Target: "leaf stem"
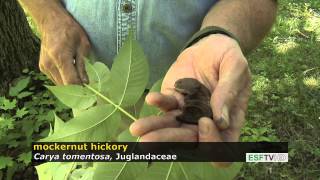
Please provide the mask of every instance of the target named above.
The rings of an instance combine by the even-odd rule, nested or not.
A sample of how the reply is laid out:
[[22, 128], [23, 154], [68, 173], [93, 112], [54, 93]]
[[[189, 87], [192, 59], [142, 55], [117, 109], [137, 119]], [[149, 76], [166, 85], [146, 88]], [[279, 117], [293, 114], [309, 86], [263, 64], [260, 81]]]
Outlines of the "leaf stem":
[[136, 118], [128, 112], [118, 105], [116, 104], [111, 100], [107, 97], [102, 94], [90, 86], [91, 85], [84, 84], [85, 88], [86, 87], [93, 92], [99, 96], [106, 101], [114, 106], [127, 116], [134, 121], [137, 121], [137, 118]]

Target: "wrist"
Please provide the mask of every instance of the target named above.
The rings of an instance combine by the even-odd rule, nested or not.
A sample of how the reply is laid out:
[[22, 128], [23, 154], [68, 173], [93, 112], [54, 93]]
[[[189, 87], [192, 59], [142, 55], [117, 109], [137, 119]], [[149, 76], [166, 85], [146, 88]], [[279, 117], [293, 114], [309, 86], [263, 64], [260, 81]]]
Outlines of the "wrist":
[[25, 4], [27, 9], [32, 16], [41, 33], [42, 34], [52, 30], [58, 27], [64, 22], [66, 22], [70, 21], [71, 17], [69, 14], [62, 5], [60, 1], [61, 0], [53, 0], [49, 2], [40, 0], [35, 0], [37, 1], [31, 1]]
[[238, 38], [230, 32], [225, 29], [221, 27], [215, 26], [209, 26], [202, 29], [197, 32], [190, 38], [186, 44], [183, 49], [187, 48], [191, 46], [196, 43], [202, 39], [207, 37], [208, 36], [216, 34], [224, 35], [229, 37], [230, 38], [234, 39], [239, 45], [240, 47], [240, 42]]
[[243, 53], [238, 42], [234, 39], [226, 35], [222, 34], [212, 34], [210, 35], [205, 37], [201, 39], [190, 47], [190, 48], [195, 49], [202, 50], [200, 51], [206, 52], [222, 54], [224, 54], [230, 51], [235, 51], [235, 50], [240, 53], [243, 54]]
[[44, 13], [42, 17], [39, 22], [40, 30], [45, 32], [47, 31], [51, 31], [59, 27], [67, 22], [71, 22], [71, 18], [72, 19], [66, 10], [59, 4], [56, 4], [51, 7], [48, 7], [48, 8]]
[[241, 49], [239, 43], [234, 39], [224, 34], [212, 34], [210, 35], [209, 35], [200, 39], [199, 41], [190, 46], [190, 47], [194, 46], [198, 46], [202, 44], [211, 45], [211, 46], [218, 43], [221, 48], [222, 49], [226, 47], [236, 47]]
[[[213, 34], [203, 38], [188, 48], [188, 51], [191, 51], [197, 54], [199, 54], [199, 57], [205, 57], [207, 58], [203, 58], [203, 63], [206, 67], [207, 66], [213, 65], [218, 68], [220, 63], [224, 60], [229, 59], [234, 59], [234, 61], [242, 59], [245, 59], [244, 55], [237, 41], [230, 37], [222, 34]], [[196, 60], [200, 62], [202, 60]]]

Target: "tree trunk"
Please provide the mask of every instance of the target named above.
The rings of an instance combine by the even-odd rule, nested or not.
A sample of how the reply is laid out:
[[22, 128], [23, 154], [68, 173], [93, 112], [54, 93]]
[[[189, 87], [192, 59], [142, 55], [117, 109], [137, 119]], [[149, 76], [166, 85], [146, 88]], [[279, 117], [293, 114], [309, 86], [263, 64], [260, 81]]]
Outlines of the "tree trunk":
[[33, 34], [30, 28], [25, 15], [17, 0], [0, 0], [0, 80], [0, 95], [6, 93], [9, 87], [12, 80], [20, 75], [23, 69], [27, 68], [32, 69], [37, 69], [37, 63], [39, 56], [40, 47], [38, 38]]

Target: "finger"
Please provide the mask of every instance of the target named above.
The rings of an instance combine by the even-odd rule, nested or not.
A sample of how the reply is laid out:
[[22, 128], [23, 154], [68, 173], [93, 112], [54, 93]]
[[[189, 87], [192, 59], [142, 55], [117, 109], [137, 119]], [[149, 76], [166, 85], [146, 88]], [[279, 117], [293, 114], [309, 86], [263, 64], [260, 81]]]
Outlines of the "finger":
[[44, 58], [46, 57], [45, 52], [43, 48], [43, 46], [41, 46], [40, 55], [39, 62], [38, 66], [39, 64], [39, 70], [44, 74], [55, 84], [54, 78], [51, 75], [47, 70], [46, 72], [46, 69], [49, 64], [47, 63], [49, 63], [48, 58]]
[[50, 74], [54, 81], [56, 85], [63, 85], [63, 81], [61, 77], [58, 69], [54, 66], [54, 68], [53, 66], [50, 72]]
[[79, 78], [78, 73], [74, 64], [73, 63], [73, 58], [71, 57], [67, 57], [63, 59], [60, 59], [58, 64], [57, 66], [62, 78], [63, 82], [64, 85], [73, 84], [81, 84], [81, 82]]
[[85, 69], [85, 58], [88, 54], [90, 49], [90, 47], [89, 43], [87, 43], [83, 45], [82, 44], [78, 51], [77, 56], [75, 62], [76, 67], [79, 77], [82, 82], [86, 84], [89, 83], [88, 76]]
[[249, 98], [250, 90], [250, 81], [247, 85], [240, 93], [237, 100], [230, 111], [230, 124], [227, 130], [223, 131], [222, 134], [223, 139], [229, 142], [238, 142], [240, 135], [242, 126], [243, 127], [245, 120], [245, 113], [246, 111]]
[[178, 111], [173, 111], [162, 116], [153, 116], [140, 119], [137, 121], [131, 124], [130, 128], [129, 128], [132, 135], [135, 136], [140, 136], [154, 130], [169, 127], [178, 127], [182, 124], [180, 122], [176, 121], [175, 117], [180, 114], [181, 114], [181, 112], [177, 110]]
[[163, 111], [165, 112], [168, 111], [175, 109], [177, 109], [179, 106], [179, 104], [175, 96], [170, 95], [166, 95], [156, 92], [150, 92], [146, 97], [146, 103], [150, 105], [155, 106], [159, 108]]
[[44, 65], [40, 63], [39, 64], [39, 68], [42, 73], [46, 75], [48, 79], [50, 79], [55, 85], [56, 83], [54, 79], [51, 75], [51, 73], [47, 72], [45, 69]]
[[219, 130], [215, 124], [212, 119], [205, 117], [201, 117], [203, 118], [200, 118], [198, 126], [199, 126], [199, 142], [222, 142], [221, 136]]
[[59, 85], [63, 84], [60, 74], [58, 70], [54, 64], [53, 63], [53, 62], [48, 56], [45, 51], [41, 51], [40, 56], [40, 58], [39, 67], [42, 72], [47, 75], [50, 80], [54, 82], [54, 84]]
[[230, 118], [232, 122], [229, 127], [226, 131], [222, 133], [223, 139], [224, 139], [229, 142], [238, 142], [240, 135], [242, 126], [243, 127], [245, 119], [245, 111], [241, 110], [243, 109], [236, 108], [238, 109], [233, 109], [230, 114]]
[[198, 138], [198, 136], [197, 132], [187, 128], [164, 128], [154, 131], [153, 131], [142, 136], [141, 137], [140, 141], [143, 142], [197, 142]]
[[51, 74], [52, 73], [46, 72], [47, 73], [43, 72], [47, 77], [50, 81], [51, 79], [51, 83], [52, 82], [56, 85], [57, 85], [56, 81], [54, 79]]
[[64, 85], [73, 84], [81, 84], [81, 82], [74, 63], [74, 58], [76, 53], [74, 49], [72, 48], [62, 49], [62, 50], [59, 48], [49, 48], [49, 49], [44, 47], [49, 56], [53, 61], [59, 72]]
[[[230, 121], [230, 111], [232, 107], [239, 97], [241, 91], [247, 86], [250, 80], [250, 76], [248, 67], [244, 60], [238, 60], [230, 59], [234, 61], [230, 63], [230, 60], [226, 60], [227, 62], [221, 67], [222, 71], [219, 76], [220, 77], [217, 85], [212, 95], [211, 100], [211, 104], [213, 108], [213, 113], [214, 119], [216, 123], [220, 129], [225, 129], [229, 127]], [[248, 98], [247, 96], [243, 98]], [[223, 68], [226, 67], [228, 68]]]
[[[222, 140], [219, 129], [218, 128], [215, 124], [212, 119], [205, 117], [204, 117], [199, 120], [199, 142], [222, 142]], [[211, 162], [212, 165], [216, 167], [223, 168], [229, 167], [232, 163], [228, 162]]]

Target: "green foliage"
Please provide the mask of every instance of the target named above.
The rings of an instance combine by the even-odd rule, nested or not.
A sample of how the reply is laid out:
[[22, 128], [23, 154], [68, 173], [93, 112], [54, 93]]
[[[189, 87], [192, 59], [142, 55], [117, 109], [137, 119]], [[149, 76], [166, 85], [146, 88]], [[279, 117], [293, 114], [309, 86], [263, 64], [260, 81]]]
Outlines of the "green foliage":
[[92, 66], [89, 62], [91, 61], [88, 59], [86, 61], [86, 70], [88, 74], [89, 78], [90, 86], [96, 89], [100, 92], [102, 91], [105, 92], [109, 91], [110, 88], [109, 83], [111, 75], [109, 74], [111, 73], [109, 69], [105, 64], [100, 62], [95, 62]]
[[6, 135], [8, 131], [14, 128], [14, 119], [12, 118], [8, 118], [0, 117], [0, 138], [2, 138]]
[[319, 62], [320, 53], [319, 49], [320, 45], [320, 1], [314, 0], [309, 1], [301, 0], [292, 1], [286, 0], [280, 0], [277, 22], [271, 32], [258, 49], [253, 52], [248, 58], [253, 77], [252, 92], [250, 99], [247, 115], [247, 124], [243, 129], [242, 140], [251, 141], [264, 139], [265, 140], [289, 142], [289, 163], [245, 163], [239, 175], [239, 179], [317, 179], [320, 177], [318, 148], [320, 143], [319, 133], [320, 125], [320, 60]]
[[[78, 85], [66, 86], [47, 86], [50, 91], [57, 96], [60, 101], [72, 109], [77, 114], [66, 123], [56, 115], [54, 127], [49, 136], [39, 141], [66, 141], [70, 142], [79, 141], [109, 141], [114, 140], [137, 141], [137, 137], [132, 137], [127, 127], [122, 133], [118, 133], [121, 120], [121, 113], [128, 116], [131, 120], [138, 120], [121, 107], [127, 107], [134, 106], [142, 96], [147, 84], [149, 71], [147, 61], [137, 41], [130, 35], [115, 59], [110, 72], [104, 64], [97, 62], [93, 64], [86, 63], [90, 84], [82, 86]], [[149, 179], [157, 174], [157, 179], [201, 179], [206, 178], [231, 179], [239, 172], [241, 165], [235, 164], [229, 168], [223, 170], [214, 168], [208, 163], [155, 163], [149, 168], [146, 162], [106, 162], [104, 163], [46, 163], [36, 167], [40, 179], [73, 179], [77, 178], [84, 179]], [[140, 117], [160, 114], [158, 109], [144, 104], [140, 113]], [[151, 91], [160, 91], [161, 79], [152, 87]], [[96, 101], [101, 98], [101, 103]]]
[[248, 142], [259, 142], [263, 141], [270, 142], [275, 142], [279, 141], [277, 137], [273, 134], [275, 134], [274, 130], [271, 126], [267, 126], [256, 128], [245, 126], [242, 130], [242, 134], [241, 141]]
[[[66, 106], [62, 105], [59, 101], [43, 88], [42, 83], [51, 84], [44, 75], [25, 69], [22, 76], [13, 83], [9, 90], [8, 95], [0, 97], [0, 172], [0, 176], [6, 177], [7, 179], [11, 179], [14, 174], [26, 171], [30, 165], [31, 159], [31, 154], [30, 150], [31, 146], [31, 142], [36, 141], [47, 136], [49, 131], [48, 130], [49, 124], [53, 121], [54, 117], [53, 110], [65, 118], [68, 119], [70, 115]], [[33, 179], [34, 175], [30, 174], [22, 177], [32, 179]]]
[[[154, 115], [158, 115], [160, 112], [161, 111], [157, 108], [153, 106], [148, 106], [145, 102], [144, 105], [143, 105], [139, 115], [140, 118], [149, 116]], [[163, 79], [159, 80], [151, 87], [150, 92], [160, 92], [161, 88], [162, 80]]]
[[31, 158], [32, 154], [31, 152], [26, 152], [28, 153], [24, 153], [20, 154], [17, 160], [24, 163], [26, 165], [27, 165], [31, 162]]
[[[319, 168], [320, 152], [319, 146], [320, 142], [319, 135], [320, 122], [319, 118], [320, 106], [320, 72], [320, 63], [319, 59], [320, 55], [319, 47], [320, 35], [320, 0], [297, 0], [293, 1], [287, 0], [278, 0], [279, 8], [277, 21], [269, 36], [264, 41], [257, 50], [252, 53], [248, 59], [253, 75], [253, 90], [247, 114], [247, 122], [245, 126], [242, 130], [242, 141], [254, 141], [263, 139], [273, 141], [289, 141], [289, 163], [282, 164], [274, 163], [260, 163], [256, 164], [246, 163], [242, 168], [238, 179], [318, 179], [320, 176]], [[73, 170], [69, 177], [71, 179], [85, 179], [87, 176], [92, 177], [94, 167], [81, 166], [84, 168]], [[31, 111], [32, 115], [40, 124], [46, 122], [43, 117], [46, 117], [47, 109], [38, 111], [39, 108], [32, 108], [33, 103], [29, 102], [28, 111]], [[11, 118], [1, 116], [0, 123], [0, 129], [6, 129], [14, 127], [17, 121]], [[135, 141], [128, 130], [121, 132], [117, 139]], [[20, 94], [39, 97], [34, 104], [49, 103], [47, 97], [41, 98], [38, 94], [32, 95], [27, 91]], [[151, 109], [151, 111], [144, 111], [140, 112], [140, 117], [157, 113], [157, 109], [144, 106], [147, 109]], [[28, 21], [34, 33], [39, 37], [39, 33], [36, 29], [35, 25], [29, 16]], [[61, 111], [64, 106], [59, 103], [54, 103], [55, 111], [59, 110]], [[5, 102], [7, 108], [11, 108], [9, 104], [14, 104], [12, 97], [9, 102]], [[105, 86], [100, 88], [108, 92], [110, 87], [104, 82]], [[60, 118], [67, 119], [66, 114], [59, 113]], [[19, 142], [11, 142], [12, 146], [18, 147]], [[0, 106], [3, 107], [3, 98], [0, 96]], [[49, 93], [40, 88], [41, 93], [48, 95]], [[18, 136], [19, 134], [12, 133], [10, 136]], [[29, 113], [23, 119], [29, 119]], [[91, 84], [92, 87], [99, 90], [95, 85]], [[0, 131], [0, 139], [2, 134], [7, 134]], [[48, 179], [40, 175], [41, 179]], [[0, 180], [3, 174], [0, 171]], [[58, 117], [54, 123], [58, 123]], [[104, 69], [102, 72], [108, 72]], [[43, 76], [37, 76], [43, 79]], [[17, 99], [21, 100], [18, 95]], [[46, 164], [37, 167], [41, 167]]]
[[14, 163], [11, 157], [8, 157], [0, 156], [0, 169], [1, 169], [12, 166]]
[[25, 77], [27, 78], [24, 78], [18, 81], [16, 85], [11, 87], [9, 91], [9, 95], [12, 97], [16, 96], [23, 90], [27, 87], [30, 81], [30, 77]]
[[1, 97], [0, 102], [0, 109], [5, 110], [5, 111], [8, 110], [14, 109], [16, 107], [16, 103], [17, 103], [16, 99], [13, 99], [11, 102], [10, 100], [5, 98], [6, 97]]
[[53, 134], [46, 138], [41, 141], [51, 141], [55, 142], [62, 141], [68, 142], [85, 141], [109, 141], [114, 135], [115, 131], [116, 131], [120, 121], [120, 117], [119, 112], [116, 112], [115, 108], [110, 105], [106, 104], [107, 105], [101, 105], [90, 108], [82, 112], [76, 117], [67, 122], [62, 126], [58, 129], [54, 128]]
[[139, 46], [137, 41], [134, 41], [129, 38], [124, 42], [124, 45], [119, 52], [119, 53], [115, 59], [111, 71], [111, 81], [110, 96], [115, 103], [121, 106], [131, 106], [135, 104], [144, 92], [147, 83], [149, 78], [149, 70], [146, 58], [141, 47]]
[[96, 96], [82, 86], [76, 85], [67, 85], [69, 86], [65, 86], [62, 88], [58, 86], [47, 86], [48, 89], [64, 104], [69, 107], [74, 109], [78, 109], [83, 110], [81, 109], [86, 109], [91, 106], [96, 102]]

